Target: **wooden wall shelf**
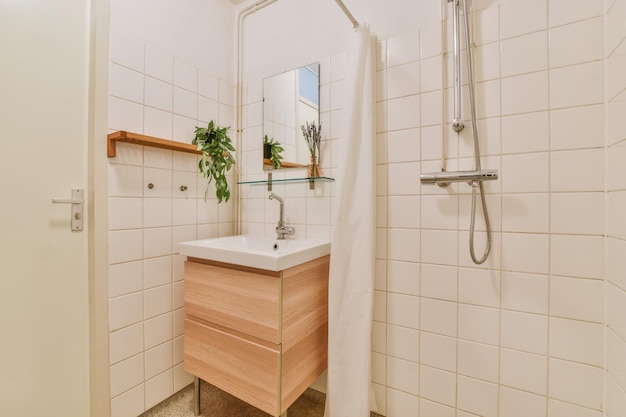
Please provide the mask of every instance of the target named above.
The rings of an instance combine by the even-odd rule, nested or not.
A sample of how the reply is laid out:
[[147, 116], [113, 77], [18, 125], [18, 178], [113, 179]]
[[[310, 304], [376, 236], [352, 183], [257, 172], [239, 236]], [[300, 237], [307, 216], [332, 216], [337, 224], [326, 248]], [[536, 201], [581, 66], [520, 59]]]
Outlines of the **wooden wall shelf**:
[[201, 154], [203, 152], [197, 150], [197, 145], [189, 144], [148, 136], [124, 131], [117, 131], [107, 135], [107, 153], [108, 157], [116, 157], [116, 142], [121, 142], [134, 144], [153, 147], [170, 150], [197, 154]]

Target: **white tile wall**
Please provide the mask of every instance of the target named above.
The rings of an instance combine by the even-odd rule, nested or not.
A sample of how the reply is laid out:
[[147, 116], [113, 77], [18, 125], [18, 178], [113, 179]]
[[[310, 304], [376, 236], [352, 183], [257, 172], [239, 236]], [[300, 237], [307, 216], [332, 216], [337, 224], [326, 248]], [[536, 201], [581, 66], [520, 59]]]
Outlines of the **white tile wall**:
[[[626, 358], [626, 323], [624, 309], [624, 300], [626, 300], [626, 288], [623, 277], [623, 268], [626, 233], [622, 217], [617, 214], [622, 211], [626, 186], [623, 180], [624, 155], [623, 151], [626, 137], [623, 127], [618, 127], [619, 121], [623, 119], [624, 100], [626, 87], [626, 74], [616, 68], [623, 68], [626, 34], [623, 23], [626, 16], [626, 4], [622, 1], [606, 2], [605, 32], [606, 36], [605, 42], [606, 60], [609, 74], [607, 118], [608, 127], [607, 148], [607, 187], [608, 192], [607, 229], [608, 241], [607, 245], [606, 296], [606, 371], [604, 375], [606, 405], [605, 416], [626, 417], [626, 379], [624, 358]], [[589, 356], [593, 352], [586, 352]]]
[[[512, 0], [478, 2], [473, 14], [479, 131], [484, 168], [498, 168], [501, 179], [487, 185], [494, 240], [492, 254], [486, 263], [477, 267], [468, 258], [470, 188], [461, 183], [444, 189], [419, 185], [418, 173], [440, 170], [441, 138], [447, 141], [447, 170], [471, 168], [472, 145], [471, 124], [458, 136], [447, 125], [452, 104], [450, 16], [447, 12], [443, 37], [440, 21], [426, 22], [419, 30], [379, 40], [377, 71], [377, 171], [377, 268], [372, 349], [374, 390], [381, 414], [389, 416], [496, 417], [626, 417], [626, 378], [623, 373], [626, 350], [626, 285], [623, 278], [626, 225], [621, 214], [626, 206], [626, 183], [622, 180], [626, 138], [621, 122], [626, 104], [626, 78], [623, 69], [626, 5], [622, 0], [604, 2], [583, 0]], [[342, 53], [322, 58], [321, 116], [327, 130], [330, 172], [345, 161], [337, 155], [346, 54]], [[261, 122], [254, 115], [262, 96], [259, 79], [246, 80], [244, 145], [246, 162], [239, 170], [244, 178], [263, 178], [257, 162]], [[309, 237], [316, 227], [331, 228], [334, 192], [310, 193], [301, 189], [288, 198], [293, 207], [317, 209], [289, 215]], [[241, 230], [270, 234], [276, 209], [265, 201], [264, 191], [245, 186], [242, 190]], [[603, 372], [604, 331], [608, 340], [606, 368]], [[484, 233], [477, 233], [477, 253], [484, 247]], [[607, 291], [607, 323], [603, 318]], [[479, 215], [477, 230], [485, 229]], [[606, 407], [601, 403], [606, 384]]]
[[[197, 155], [134, 145], [118, 144], [116, 157], [109, 160], [109, 310], [111, 379], [111, 417], [135, 417], [191, 383], [193, 378], [183, 370], [182, 339], [183, 304], [182, 299], [183, 257], [178, 254], [178, 242], [233, 233], [232, 203], [224, 204], [218, 210], [217, 199], [211, 194], [204, 200], [204, 180], [197, 174]], [[151, 45], [145, 45], [119, 32], [111, 31], [110, 130], [122, 130], [190, 143], [194, 128], [213, 119], [220, 125], [233, 125], [232, 101], [230, 84], [198, 70]], [[187, 187], [186, 192], [179, 189], [183, 185]]]

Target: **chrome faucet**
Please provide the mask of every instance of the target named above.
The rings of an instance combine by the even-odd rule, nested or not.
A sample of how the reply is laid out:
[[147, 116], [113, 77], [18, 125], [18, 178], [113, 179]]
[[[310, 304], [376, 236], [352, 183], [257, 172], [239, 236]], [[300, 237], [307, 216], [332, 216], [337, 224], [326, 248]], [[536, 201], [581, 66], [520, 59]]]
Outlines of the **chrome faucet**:
[[275, 230], [277, 234], [277, 239], [285, 239], [285, 235], [293, 235], [295, 232], [295, 228], [291, 227], [286, 227], [284, 219], [284, 203], [283, 199], [274, 193], [269, 193], [269, 200], [277, 200], [280, 204], [280, 211], [279, 220], [277, 226]]

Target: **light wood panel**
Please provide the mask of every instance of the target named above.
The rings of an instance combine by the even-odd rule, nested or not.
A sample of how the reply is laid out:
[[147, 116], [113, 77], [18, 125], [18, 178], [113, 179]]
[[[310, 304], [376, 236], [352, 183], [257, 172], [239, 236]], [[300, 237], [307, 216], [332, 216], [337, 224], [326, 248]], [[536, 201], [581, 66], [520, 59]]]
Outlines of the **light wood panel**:
[[188, 316], [195, 316], [201, 319], [278, 344], [280, 340], [279, 334], [280, 292], [280, 278], [187, 261], [185, 265], [185, 284], [184, 289], [185, 311]]
[[184, 366], [186, 371], [202, 379], [256, 407], [274, 416], [280, 416], [278, 397], [280, 390], [279, 382], [280, 368], [280, 354], [278, 344], [272, 349], [198, 323], [186, 318], [184, 325]]
[[283, 271], [283, 315], [282, 320], [283, 344], [286, 350], [294, 345], [328, 321], [328, 288], [329, 256], [325, 256], [301, 265]]
[[217, 386], [223, 390], [274, 416], [280, 416], [311, 384], [327, 368], [328, 320], [328, 289], [329, 255], [280, 272], [268, 271], [189, 258], [185, 265], [185, 370]]
[[283, 346], [282, 358], [281, 387], [281, 406], [282, 410], [287, 410], [302, 394], [323, 372], [327, 367], [327, 359], [328, 327], [326, 323], [317, 329], [305, 335], [298, 343], [287, 349]]

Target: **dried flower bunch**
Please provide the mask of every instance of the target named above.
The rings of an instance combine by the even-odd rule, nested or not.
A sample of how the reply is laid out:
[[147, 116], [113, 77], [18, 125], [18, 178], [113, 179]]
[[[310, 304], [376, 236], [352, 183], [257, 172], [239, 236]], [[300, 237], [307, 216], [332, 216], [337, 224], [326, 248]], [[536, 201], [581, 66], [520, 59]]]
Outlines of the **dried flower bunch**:
[[303, 125], [300, 126], [305, 140], [307, 144], [311, 157], [318, 158], [319, 154], [321, 138], [321, 123], [318, 124], [314, 121], [310, 122], [307, 122]]

